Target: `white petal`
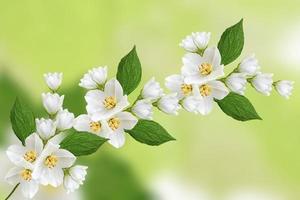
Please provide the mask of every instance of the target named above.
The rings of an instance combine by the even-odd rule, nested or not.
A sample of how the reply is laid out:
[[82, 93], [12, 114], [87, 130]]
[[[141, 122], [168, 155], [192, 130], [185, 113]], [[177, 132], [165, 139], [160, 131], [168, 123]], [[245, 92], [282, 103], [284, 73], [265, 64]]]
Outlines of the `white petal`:
[[203, 61], [202, 57], [200, 55], [193, 53], [187, 53], [182, 59], [184, 65], [183, 66], [181, 70], [182, 74], [186, 76], [195, 75], [199, 74], [199, 66]]
[[27, 149], [34, 150], [38, 155], [42, 152], [43, 148], [43, 142], [40, 138], [36, 133], [34, 133], [32, 134], [26, 138], [25, 143]]
[[19, 167], [15, 167], [11, 169], [10, 169], [5, 177], [5, 179], [9, 184], [14, 185], [20, 182], [20, 173], [22, 172], [23, 168]]
[[71, 167], [74, 163], [76, 159], [76, 158], [72, 153], [68, 151], [63, 149], [60, 149], [56, 151], [55, 154], [58, 158], [58, 166], [62, 168], [66, 168]]
[[123, 89], [121, 85], [118, 80], [114, 79], [112, 79], [106, 83], [105, 86], [105, 95], [107, 96], [111, 96], [116, 97], [117, 101], [117, 102], [121, 100], [123, 97]]
[[41, 176], [41, 184], [45, 185], [49, 185], [48, 184], [54, 187], [56, 187], [60, 186], [63, 182], [64, 173], [62, 169], [56, 167], [51, 169], [45, 167], [43, 172], [44, 172]]
[[127, 112], [122, 112], [116, 115], [116, 117], [120, 119], [122, 128], [129, 130], [133, 128], [137, 123], [138, 122], [137, 118], [132, 115], [131, 113]]
[[198, 112], [202, 114], [202, 115], [206, 115], [210, 113], [212, 111], [213, 105], [213, 98], [211, 97], [205, 97], [200, 99], [199, 98]]
[[211, 47], [206, 49], [203, 55], [203, 57], [205, 61], [206, 62], [210, 64], [212, 64], [212, 65], [214, 68], [219, 66], [221, 63], [221, 56], [219, 50], [215, 47]]
[[85, 114], [81, 114], [83, 115], [80, 115], [76, 118], [74, 122], [74, 126], [73, 127], [78, 131], [83, 131], [83, 132], [85, 131], [90, 132], [90, 123], [91, 121], [89, 116]]
[[88, 104], [97, 105], [101, 103], [105, 98], [105, 95], [103, 91], [99, 90], [91, 90], [90, 92], [89, 90], [85, 96], [85, 99]]
[[21, 165], [24, 161], [23, 157], [26, 151], [26, 150], [23, 146], [17, 145], [11, 145], [6, 152], [7, 156], [11, 162], [15, 164], [16, 165], [21, 166]]
[[107, 141], [112, 145], [117, 148], [119, 148], [123, 146], [125, 142], [125, 134], [123, 130], [117, 129], [116, 131], [110, 134], [109, 135], [109, 139], [111, 140]]
[[33, 181], [26, 182], [22, 182], [20, 185], [22, 193], [24, 197], [30, 199], [34, 197], [38, 191], [39, 187], [38, 183], [37, 182], [32, 180]]
[[224, 83], [223, 83], [220, 81], [212, 81], [208, 83], [212, 88], [212, 96], [217, 99], [220, 100], [224, 98], [224, 97], [228, 95], [229, 92], [227, 88]]

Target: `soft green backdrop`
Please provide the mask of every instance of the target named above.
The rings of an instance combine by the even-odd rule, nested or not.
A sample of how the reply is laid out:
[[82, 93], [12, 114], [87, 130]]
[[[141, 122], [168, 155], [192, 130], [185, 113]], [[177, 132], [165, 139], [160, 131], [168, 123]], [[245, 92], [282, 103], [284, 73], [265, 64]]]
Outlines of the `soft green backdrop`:
[[[172, 142], [159, 147], [149, 147], [138, 143], [128, 137], [126, 146], [118, 151], [106, 144], [97, 154], [81, 160], [81, 164], [89, 163], [91, 172], [85, 187], [81, 191], [82, 199], [101, 200], [146, 199], [156, 193], [166, 200], [182, 199], [193, 200], [227, 199], [232, 200], [259, 199], [266, 200], [300, 200], [300, 134], [299, 130], [300, 110], [300, 86], [298, 82], [300, 75], [300, 2], [296, 0], [228, 0], [224, 1], [180, 0], [149, 0], [90, 1], [68, 0], [44, 0], [11, 1], [0, 0], [0, 124], [2, 151], [8, 146], [9, 130], [8, 117], [10, 108], [16, 95], [22, 96], [31, 102], [37, 113], [41, 111], [40, 93], [47, 90], [41, 74], [51, 71], [60, 71], [64, 73], [64, 81], [63, 90], [67, 93], [66, 106], [78, 114], [83, 111], [83, 91], [76, 87], [80, 78], [89, 68], [100, 65], [108, 65], [110, 75], [114, 76], [119, 59], [136, 44], [143, 68], [143, 84], [154, 75], [162, 84], [166, 76], [179, 72], [184, 51], [177, 46], [182, 38], [193, 31], [212, 31], [211, 45], [215, 45], [225, 28], [244, 18], [246, 42], [242, 57], [255, 53], [259, 60], [263, 71], [275, 73], [274, 79], [290, 79], [295, 81], [295, 89], [292, 98], [287, 101], [275, 93], [269, 97], [262, 96], [249, 87], [246, 94], [253, 103], [264, 120], [241, 123], [228, 118], [216, 107], [210, 115], [205, 117], [183, 112], [177, 117], [156, 113], [155, 119], [160, 122], [177, 138], [177, 142]], [[8, 193], [10, 188], [2, 186], [0, 197]], [[4, 156], [0, 162], [8, 162]]]

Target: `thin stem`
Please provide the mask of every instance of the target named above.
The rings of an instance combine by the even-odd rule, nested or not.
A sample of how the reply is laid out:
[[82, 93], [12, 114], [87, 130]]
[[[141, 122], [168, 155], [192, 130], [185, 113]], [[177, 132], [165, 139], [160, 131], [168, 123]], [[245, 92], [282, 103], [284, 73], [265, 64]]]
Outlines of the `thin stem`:
[[19, 182], [13, 189], [10, 193], [5, 199], [6, 200], [8, 200], [16, 190], [20, 184]]

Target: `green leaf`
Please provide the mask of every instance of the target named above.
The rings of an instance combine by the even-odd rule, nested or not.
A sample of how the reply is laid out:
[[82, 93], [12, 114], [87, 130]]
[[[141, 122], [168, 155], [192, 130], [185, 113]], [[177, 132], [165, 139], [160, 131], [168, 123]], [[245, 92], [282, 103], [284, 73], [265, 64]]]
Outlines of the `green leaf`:
[[73, 131], [60, 143], [60, 147], [69, 151], [75, 155], [76, 156], [90, 155], [91, 154], [97, 151], [99, 147], [107, 141], [107, 139], [105, 139], [94, 134], [86, 132], [79, 132]]
[[222, 64], [226, 65], [232, 62], [237, 58], [239, 57], [242, 51], [244, 44], [244, 40], [243, 23], [243, 19], [241, 19], [238, 23], [226, 29], [224, 33], [222, 35], [220, 40], [218, 44], [218, 48], [220, 52], [222, 60]]
[[149, 120], [139, 120], [137, 124], [134, 128], [130, 130], [126, 130], [126, 132], [130, 134], [134, 139], [142, 143], [143, 143], [154, 146], [156, 145], [160, 145], [166, 142], [173, 140], [175, 140], [161, 125], [156, 122]]
[[141, 80], [142, 73], [141, 64], [138, 57], [136, 50], [136, 49], [135, 45], [132, 50], [124, 57], [121, 60], [118, 66], [117, 79], [119, 81], [123, 88], [124, 93], [128, 95], [129, 94], [136, 89]]
[[220, 100], [215, 100], [224, 113], [233, 118], [240, 121], [245, 121], [257, 119], [261, 120], [262, 119], [257, 113], [255, 109], [249, 100], [244, 96], [231, 92], [224, 99]]
[[35, 118], [33, 112], [22, 102], [17, 98], [12, 108], [10, 113], [10, 117], [12, 128], [15, 134], [23, 144], [24, 146], [25, 140], [26, 138], [36, 130]]

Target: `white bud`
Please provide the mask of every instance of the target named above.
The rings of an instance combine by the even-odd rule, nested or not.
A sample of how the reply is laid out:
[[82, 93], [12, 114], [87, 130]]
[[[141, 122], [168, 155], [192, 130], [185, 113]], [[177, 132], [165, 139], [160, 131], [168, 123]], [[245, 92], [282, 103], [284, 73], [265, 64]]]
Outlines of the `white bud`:
[[241, 95], [244, 95], [244, 90], [245, 92], [247, 82], [246, 77], [246, 75], [242, 73], [234, 73], [227, 77], [226, 82], [227, 87], [232, 91]]
[[57, 129], [61, 131], [66, 130], [72, 128], [74, 122], [74, 118], [75, 118], [74, 114], [70, 112], [66, 109], [59, 111], [56, 117], [56, 119]]
[[136, 102], [132, 109], [132, 112], [137, 116], [142, 119], [152, 119], [153, 112], [152, 107], [153, 109], [152, 103], [146, 100], [140, 100]]
[[64, 183], [64, 188], [66, 189], [68, 194], [73, 192], [78, 189], [80, 185], [79, 184], [78, 182], [73, 179], [70, 175], [65, 175], [63, 185]]
[[279, 94], [287, 99], [288, 99], [291, 94], [292, 94], [293, 86], [294, 82], [292, 81], [284, 80], [282, 80], [275, 83], [275, 88]]
[[44, 78], [47, 85], [52, 91], [57, 91], [60, 86], [62, 82], [63, 75], [62, 73], [58, 73], [54, 72], [56, 73], [50, 73], [44, 74]]
[[207, 46], [209, 42], [210, 38], [210, 33], [206, 32], [195, 32], [197, 33], [193, 33], [190, 35], [186, 36], [186, 38], [184, 38], [180, 44], [180, 46], [186, 50], [186, 51], [191, 52], [196, 52], [199, 50], [204, 50]]
[[97, 88], [97, 84], [93, 79], [91, 73], [86, 73], [80, 81], [79, 86], [86, 89], [90, 90], [95, 89]]
[[63, 94], [62, 96], [60, 96], [56, 93], [52, 94], [53, 93], [42, 93], [42, 95], [43, 105], [47, 112], [52, 115], [57, 113], [58, 111], [62, 109], [62, 107], [64, 98]]
[[243, 60], [242, 61], [239, 65], [238, 70], [239, 72], [244, 73], [248, 75], [255, 75], [258, 71], [260, 68], [258, 62], [258, 60], [256, 59], [254, 54], [248, 57]]
[[55, 135], [56, 128], [56, 124], [50, 119], [46, 119], [42, 118], [40, 119], [36, 119], [36, 126], [37, 132], [42, 139], [47, 140], [52, 136]]
[[268, 74], [258, 73], [252, 80], [252, 84], [255, 89], [259, 92], [265, 95], [269, 96], [271, 91], [272, 91], [272, 86], [273, 82], [272, 78], [273, 74]]
[[177, 112], [180, 108], [179, 101], [176, 93], [171, 93], [173, 94], [169, 94], [162, 97], [161, 98], [158, 102], [157, 105], [160, 110], [168, 114], [176, 115], [179, 113]]
[[163, 91], [160, 85], [157, 81], [156, 82], [154, 77], [153, 77], [145, 84], [141, 94], [144, 99], [152, 100], [156, 100], [162, 96], [163, 95]]
[[185, 98], [184, 98], [182, 102], [182, 105], [185, 110], [189, 112], [192, 112], [197, 114], [198, 112], [198, 107], [200, 103], [198, 98], [194, 96], [190, 96]]
[[95, 82], [100, 85], [102, 85], [106, 82], [107, 78], [107, 66], [103, 66], [105, 67], [101, 67], [93, 68], [93, 69], [89, 71], [89, 73], [91, 76], [94, 82]]
[[86, 174], [87, 176], [87, 171], [88, 167], [86, 166], [77, 165], [75, 166], [71, 168], [70, 167], [69, 173], [71, 177], [81, 185], [85, 180]]

